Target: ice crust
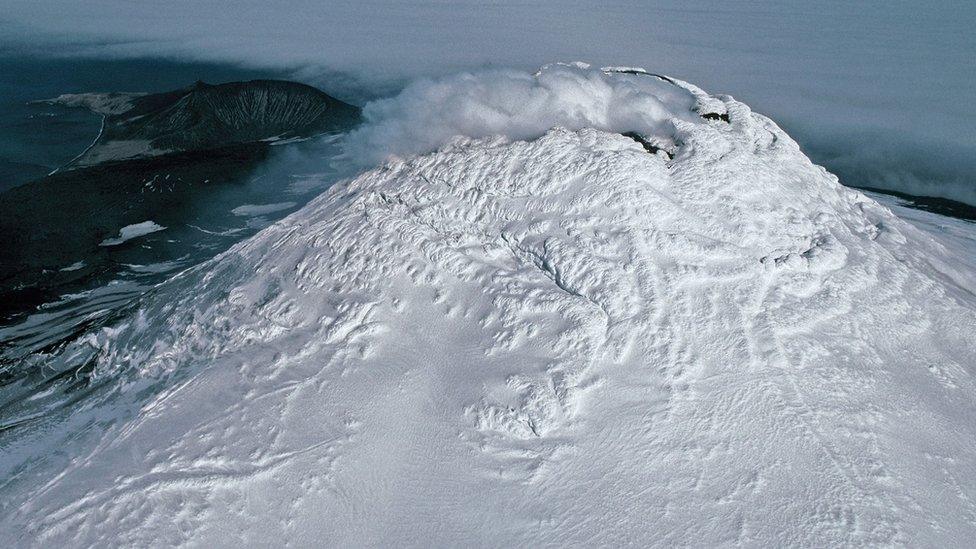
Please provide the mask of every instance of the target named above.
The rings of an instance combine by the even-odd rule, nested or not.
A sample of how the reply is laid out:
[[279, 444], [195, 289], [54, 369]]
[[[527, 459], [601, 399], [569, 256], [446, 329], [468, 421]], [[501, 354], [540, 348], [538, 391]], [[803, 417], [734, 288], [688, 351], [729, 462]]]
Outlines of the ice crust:
[[234, 215], [241, 216], [258, 216], [289, 209], [295, 206], [296, 202], [280, 202], [282, 203], [260, 204], [247, 204], [236, 207], [231, 211]]
[[[654, 123], [640, 128], [648, 138], [673, 145], [673, 161], [614, 131], [555, 128], [532, 140], [497, 137], [452, 140], [430, 155], [404, 155], [332, 189], [305, 207], [218, 257], [157, 287], [130, 316], [39, 361], [92, 361], [91, 392], [81, 404], [0, 437], [0, 545], [386, 546], [865, 545], [962, 546], [976, 535], [976, 277], [952, 243], [922, 232], [810, 162], [776, 124], [729, 97], [713, 97], [676, 81]], [[729, 123], [700, 117], [705, 107], [727, 113]]]

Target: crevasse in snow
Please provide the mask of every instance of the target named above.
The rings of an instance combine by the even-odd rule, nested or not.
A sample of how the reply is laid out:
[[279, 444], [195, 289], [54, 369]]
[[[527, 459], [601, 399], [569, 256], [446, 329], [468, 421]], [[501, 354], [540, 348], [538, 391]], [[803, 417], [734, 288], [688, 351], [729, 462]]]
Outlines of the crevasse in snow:
[[[661, 100], [672, 112], [641, 129], [646, 139], [671, 149], [673, 160], [607, 128], [553, 129], [530, 141], [501, 137], [456, 139], [431, 154], [401, 157], [334, 188], [299, 211], [212, 260], [161, 285], [126, 317], [42, 360], [90, 363], [91, 380], [83, 401], [2, 434], [0, 540], [73, 545], [190, 543], [196, 545], [343, 545], [736, 544], [965, 544], [976, 531], [976, 389], [972, 377], [976, 352], [976, 279], [949, 248], [811, 163], [775, 124], [729, 97], [714, 97], [675, 81], [682, 102]], [[654, 77], [610, 74], [607, 79]]]

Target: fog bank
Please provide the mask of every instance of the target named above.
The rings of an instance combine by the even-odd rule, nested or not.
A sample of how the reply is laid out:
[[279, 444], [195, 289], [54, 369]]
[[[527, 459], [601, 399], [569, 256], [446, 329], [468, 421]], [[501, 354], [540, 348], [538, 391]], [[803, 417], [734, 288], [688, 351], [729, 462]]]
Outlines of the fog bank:
[[[915, 179], [928, 192], [971, 201], [973, 183], [971, 158], [975, 157], [976, 45], [971, 26], [976, 17], [976, 3], [960, 1], [853, 3], [832, 0], [735, 3], [734, 7], [718, 1], [610, 2], [476, 2], [472, 0], [400, 3], [391, 1], [329, 2], [298, 0], [274, 3], [246, 0], [229, 5], [216, 1], [146, 3], [105, 0], [87, 2], [7, 0], [0, 29], [0, 46], [5, 54], [82, 55], [105, 57], [158, 56], [236, 62], [293, 70], [302, 78], [341, 94], [391, 94], [416, 77], [443, 75], [472, 68], [511, 67], [526, 70], [557, 60], [583, 60], [598, 65], [636, 65], [691, 81], [714, 93], [730, 93], [783, 124], [818, 160], [843, 173], [848, 184], [877, 186], [887, 180], [910, 186]], [[889, 159], [900, 161], [896, 169], [888, 165]]]

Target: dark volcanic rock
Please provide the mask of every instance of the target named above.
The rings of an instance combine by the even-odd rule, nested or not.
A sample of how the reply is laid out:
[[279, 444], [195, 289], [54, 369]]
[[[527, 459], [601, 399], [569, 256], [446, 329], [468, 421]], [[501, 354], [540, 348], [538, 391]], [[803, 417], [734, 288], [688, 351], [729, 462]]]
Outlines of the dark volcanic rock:
[[[117, 255], [131, 245], [107, 246], [99, 244], [117, 235], [121, 227], [152, 220], [166, 227], [180, 227], [202, 210], [206, 211], [215, 192], [246, 177], [267, 157], [270, 148], [261, 142], [98, 165], [61, 172], [0, 193], [0, 233], [4, 236], [0, 250], [0, 324], [66, 292], [79, 291], [98, 281], [105, 282], [119, 270]], [[84, 266], [77, 269], [63, 269], [76, 262]]]
[[891, 190], [873, 187], [861, 186], [857, 186], [864, 190], [888, 195], [897, 197], [903, 200], [910, 206], [915, 208], [932, 212], [945, 216], [955, 217], [969, 221], [976, 221], [976, 207], [965, 203], [939, 197], [927, 196], [919, 196]]
[[728, 113], [719, 113], [708, 112], [700, 114], [703, 119], [721, 121], [726, 123], [730, 123], [730, 119]]
[[50, 169], [40, 165], [12, 161], [0, 158], [0, 192], [12, 188], [29, 181], [42, 177], [50, 171]]
[[[625, 132], [620, 134], [631, 139], [642, 145], [647, 152], [651, 154], [655, 154], [663, 149], [653, 144], [637, 132]], [[664, 149], [665, 153], [669, 159], [673, 159], [675, 154]]]
[[150, 95], [130, 94], [88, 94], [76, 96], [63, 96], [55, 101], [63, 104], [85, 106], [105, 116], [102, 131], [93, 145], [68, 165], [68, 169], [127, 159], [156, 156], [178, 152], [205, 150], [234, 144], [308, 137], [333, 131], [347, 129], [359, 120], [359, 108], [336, 99], [313, 87], [301, 83], [273, 80], [255, 80], [212, 85], [200, 82], [188, 88]]

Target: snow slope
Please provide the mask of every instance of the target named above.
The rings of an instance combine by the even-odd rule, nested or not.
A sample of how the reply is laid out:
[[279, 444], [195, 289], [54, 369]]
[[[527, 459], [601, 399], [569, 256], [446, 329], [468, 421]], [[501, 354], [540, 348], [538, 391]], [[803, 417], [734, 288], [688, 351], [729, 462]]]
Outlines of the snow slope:
[[60, 390], [5, 409], [0, 445], [0, 544], [85, 546], [186, 544], [195, 546], [334, 545], [826, 545], [853, 544], [966, 545], [976, 533], [976, 276], [949, 240], [936, 240], [808, 161], [778, 126], [729, 97], [713, 97], [680, 82], [662, 83], [685, 91], [694, 101], [668, 100], [642, 138], [663, 148], [652, 154], [634, 139], [607, 130], [554, 128], [532, 141], [495, 137], [455, 140], [432, 153], [395, 159], [333, 189], [295, 213], [222, 255], [163, 284], [118, 322], [35, 361], [49, 370], [85, 363], [91, 378], [70, 407], [57, 407]]

